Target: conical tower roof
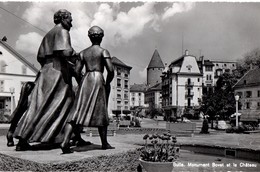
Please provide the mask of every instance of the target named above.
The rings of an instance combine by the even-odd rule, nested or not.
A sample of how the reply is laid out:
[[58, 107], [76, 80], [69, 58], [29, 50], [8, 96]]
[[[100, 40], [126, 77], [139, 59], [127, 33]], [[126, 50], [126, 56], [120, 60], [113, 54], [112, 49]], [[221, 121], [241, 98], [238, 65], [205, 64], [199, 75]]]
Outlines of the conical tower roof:
[[164, 68], [165, 67], [157, 50], [156, 48], [155, 50], [152, 57], [150, 62], [148, 66], [148, 68]]

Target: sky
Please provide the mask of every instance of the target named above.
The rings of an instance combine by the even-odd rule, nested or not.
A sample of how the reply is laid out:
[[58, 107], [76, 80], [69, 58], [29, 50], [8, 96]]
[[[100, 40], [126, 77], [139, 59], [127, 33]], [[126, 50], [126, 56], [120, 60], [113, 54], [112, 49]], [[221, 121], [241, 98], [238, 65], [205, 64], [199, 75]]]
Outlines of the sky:
[[72, 13], [73, 22], [73, 26], [70, 32], [72, 44], [77, 53], [91, 45], [86, 31], [92, 26], [97, 25], [104, 29], [105, 34], [101, 46], [109, 51], [111, 55], [116, 57], [132, 68], [130, 75], [130, 83], [146, 83], [146, 69], [155, 50], [157, 48], [163, 62], [169, 64], [182, 55], [184, 50], [189, 50], [189, 54], [196, 56], [197, 58], [202, 55], [207, 59], [214, 60], [236, 61], [243, 58], [245, 54], [260, 46], [260, 3], [256, 2], [174, 2], [170, 1], [166, 2], [119, 2], [74, 2], [70, 1], [48, 2], [18, 2], [8, 1], [4, 2], [0, 2], [0, 38], [6, 35], [8, 44], [32, 63], [39, 67], [36, 57], [39, 46], [44, 35], [54, 26], [53, 19], [53, 14], [60, 9], [66, 9]]

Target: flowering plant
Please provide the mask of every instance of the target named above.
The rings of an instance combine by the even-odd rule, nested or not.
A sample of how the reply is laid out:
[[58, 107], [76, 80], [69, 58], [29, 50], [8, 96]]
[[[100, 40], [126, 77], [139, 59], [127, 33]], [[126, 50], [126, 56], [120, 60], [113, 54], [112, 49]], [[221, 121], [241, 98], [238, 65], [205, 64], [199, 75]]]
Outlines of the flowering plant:
[[[155, 134], [151, 135], [145, 134], [143, 138], [145, 142], [145, 146], [141, 150], [140, 156], [142, 160], [146, 161], [159, 162], [172, 162], [176, 160], [179, 156], [179, 148], [176, 147], [176, 143], [177, 141], [175, 136], [173, 136], [168, 132], [169, 133], [164, 133], [161, 135]], [[150, 144], [148, 144], [148, 140], [150, 140]]]

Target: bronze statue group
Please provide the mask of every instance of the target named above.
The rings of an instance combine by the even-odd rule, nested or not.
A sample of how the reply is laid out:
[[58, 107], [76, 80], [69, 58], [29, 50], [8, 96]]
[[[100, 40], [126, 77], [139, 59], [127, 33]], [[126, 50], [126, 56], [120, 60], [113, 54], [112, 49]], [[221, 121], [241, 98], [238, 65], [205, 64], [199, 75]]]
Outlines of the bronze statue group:
[[[72, 26], [72, 17], [69, 11], [63, 9], [58, 11], [54, 15], [54, 21], [55, 25], [44, 37], [38, 51], [37, 59], [41, 66], [34, 82], [28, 82], [23, 85], [18, 105], [12, 115], [11, 125], [7, 134], [7, 146], [15, 146], [13, 137], [19, 140], [16, 146], [16, 151], [24, 151], [33, 149], [30, 143], [59, 144], [63, 153], [72, 153], [71, 146], [74, 145], [80, 146], [85, 145], [89, 145], [92, 143], [83, 140], [80, 134], [83, 127], [98, 127], [98, 129], [102, 145], [102, 149], [114, 149], [107, 141], [107, 129], [109, 122], [107, 107], [110, 90], [110, 84], [114, 76], [114, 71], [109, 52], [100, 46], [105, 32], [98, 26], [94, 26], [89, 29], [88, 36], [93, 44], [79, 53], [76, 53], [72, 47], [69, 32]], [[72, 88], [72, 78], [74, 77], [78, 84], [78, 88], [75, 94]], [[105, 67], [107, 71], [107, 76], [105, 80], [103, 74]], [[85, 67], [85, 71], [83, 75], [83, 67]]]

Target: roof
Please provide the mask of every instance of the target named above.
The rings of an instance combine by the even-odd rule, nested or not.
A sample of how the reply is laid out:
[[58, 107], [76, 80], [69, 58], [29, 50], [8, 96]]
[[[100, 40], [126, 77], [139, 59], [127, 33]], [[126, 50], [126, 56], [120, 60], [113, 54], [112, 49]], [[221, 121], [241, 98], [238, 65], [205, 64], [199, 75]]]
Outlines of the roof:
[[21, 55], [15, 50], [5, 42], [1, 40], [0, 39], [0, 43], [7, 49], [11, 52], [24, 63], [32, 70], [36, 73], [40, 70], [38, 69], [31, 63], [25, 58]]
[[205, 66], [213, 66], [215, 65], [211, 62], [213, 61], [207, 60], [205, 60], [204, 63]]
[[116, 65], [118, 65], [124, 67], [125, 67], [131, 70], [132, 68], [132, 67], [127, 65], [120, 60], [116, 57], [112, 57], [112, 63]]
[[260, 68], [254, 68], [256, 69], [252, 69], [247, 72], [234, 86], [235, 88], [242, 87], [256, 86], [260, 86], [260, 79], [259, 75], [260, 71]]
[[149, 64], [147, 68], [164, 68], [165, 67], [157, 50], [156, 48], [155, 50]]
[[162, 82], [158, 83], [148, 88], [147, 91], [160, 91], [162, 87], [162, 83], [160, 83]]
[[131, 85], [130, 88], [130, 92], [145, 92], [147, 87], [145, 84], [133, 84], [135, 85]]
[[172, 65], [177, 66], [181, 66], [183, 61], [184, 56], [182, 56], [177, 59], [171, 62], [170, 66], [174, 66]]

